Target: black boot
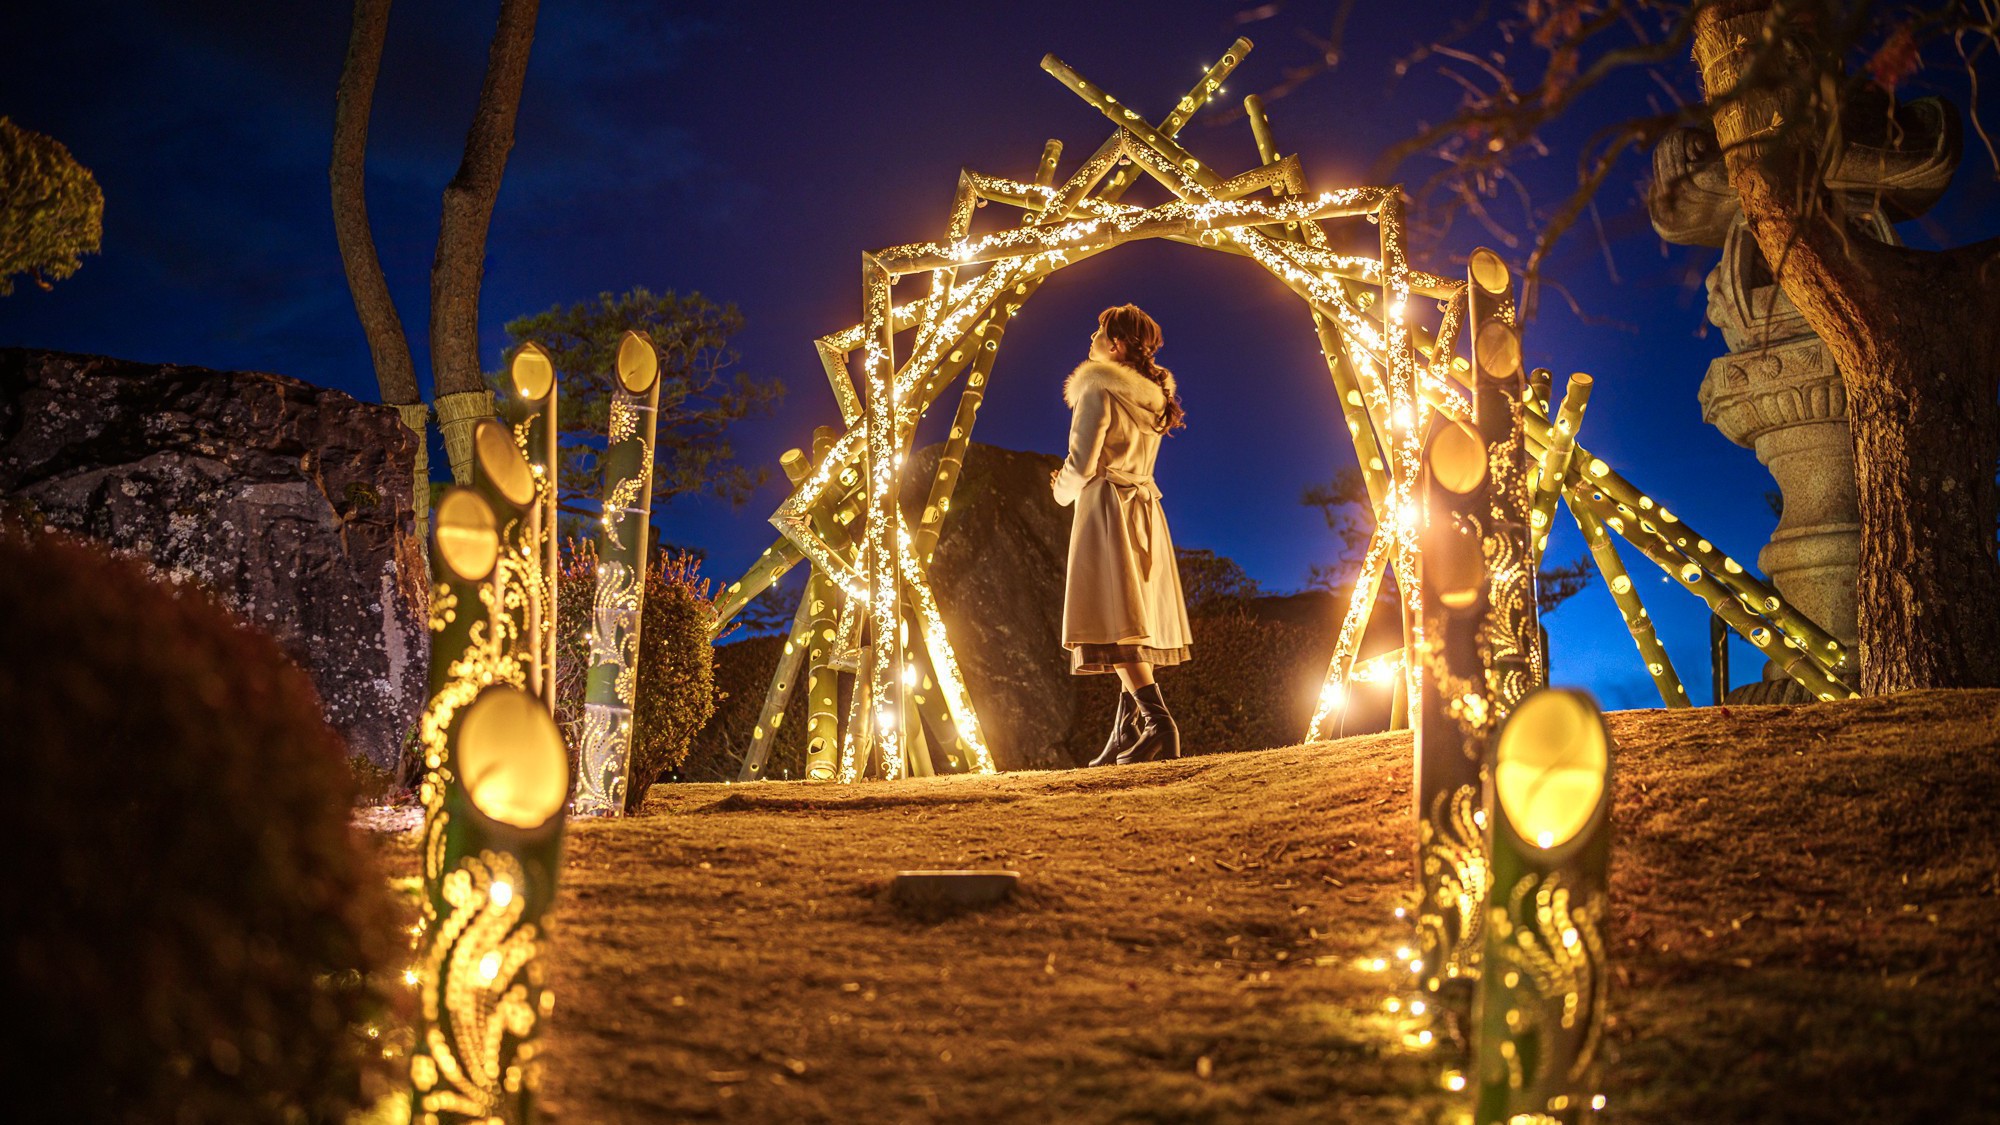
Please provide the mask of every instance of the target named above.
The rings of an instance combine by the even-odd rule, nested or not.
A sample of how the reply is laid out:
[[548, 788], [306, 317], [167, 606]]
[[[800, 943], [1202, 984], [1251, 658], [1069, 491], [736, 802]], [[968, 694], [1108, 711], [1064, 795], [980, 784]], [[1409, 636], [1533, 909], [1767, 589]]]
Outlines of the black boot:
[[1178, 729], [1164, 701], [1158, 683], [1153, 683], [1138, 689], [1134, 696], [1137, 705], [1140, 734], [1133, 746], [1116, 756], [1118, 764], [1176, 758], [1181, 756]]
[[1112, 733], [1102, 752], [1088, 763], [1089, 768], [1113, 764], [1120, 754], [1131, 746], [1139, 737], [1138, 709], [1131, 693], [1121, 689]]

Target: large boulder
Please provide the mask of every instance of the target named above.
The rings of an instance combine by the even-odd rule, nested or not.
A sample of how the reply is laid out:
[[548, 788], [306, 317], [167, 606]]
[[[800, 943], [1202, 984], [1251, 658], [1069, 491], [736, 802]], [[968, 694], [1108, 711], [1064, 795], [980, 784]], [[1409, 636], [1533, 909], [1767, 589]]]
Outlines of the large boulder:
[[265, 630], [310, 674], [330, 721], [356, 753], [386, 771], [398, 768], [404, 740], [423, 704], [428, 647], [427, 596], [411, 498], [415, 440], [392, 409], [272, 373], [228, 372], [29, 349], [0, 349], [0, 503], [30, 522], [78, 533], [145, 560], [168, 582], [199, 584], [245, 620]]
[[[1054, 502], [1048, 476], [1062, 463], [1059, 456], [970, 444], [929, 571], [942, 616], [996, 765], [1003, 770], [1060, 768], [1074, 764], [1065, 747], [1078, 704], [1077, 687], [1060, 641], [1071, 510]], [[917, 450], [904, 477], [913, 485], [905, 500], [913, 518], [920, 513], [942, 446]]]

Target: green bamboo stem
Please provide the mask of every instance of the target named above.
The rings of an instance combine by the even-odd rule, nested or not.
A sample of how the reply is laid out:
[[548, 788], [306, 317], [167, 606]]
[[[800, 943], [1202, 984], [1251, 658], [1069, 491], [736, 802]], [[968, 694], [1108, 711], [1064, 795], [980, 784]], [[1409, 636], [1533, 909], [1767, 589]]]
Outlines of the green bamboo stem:
[[1577, 371], [1567, 381], [1561, 406], [1556, 415], [1549, 442], [1541, 452], [1531, 520], [1534, 537], [1534, 561], [1539, 564], [1552, 531], [1555, 509], [1561, 497], [1563, 482], [1568, 479], [1575, 446], [1575, 439], [1592, 390], [1593, 380], [1589, 375]]
[[1691, 703], [1667, 653], [1607, 530], [1599, 519], [1585, 508], [1569, 504], [1569, 509], [1581, 532], [1592, 557], [1612, 597], [1665, 706], [1669, 708], [1689, 707]]
[[645, 338], [629, 331], [620, 345], [605, 454], [595, 595], [590, 636], [591, 665], [586, 678], [584, 727], [574, 808], [578, 815], [619, 816], [625, 812], [650, 533], [650, 513], [659, 386], [657, 353]]

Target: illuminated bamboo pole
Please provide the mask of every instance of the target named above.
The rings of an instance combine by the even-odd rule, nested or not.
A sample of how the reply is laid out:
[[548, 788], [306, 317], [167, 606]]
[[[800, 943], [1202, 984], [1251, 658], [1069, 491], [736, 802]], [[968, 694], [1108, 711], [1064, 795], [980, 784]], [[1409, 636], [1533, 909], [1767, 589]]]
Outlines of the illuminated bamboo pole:
[[849, 426], [859, 425], [861, 418], [860, 401], [847, 362], [847, 351], [838, 349], [828, 337], [815, 340], [815, 350], [827, 375], [843, 420]]
[[1571, 504], [1569, 509], [1599, 570], [1665, 706], [1671, 708], [1691, 706], [1686, 691], [1621, 559], [1603, 523], [1587, 510]]
[[1044, 187], [1053, 183], [1063, 148], [1062, 141], [1052, 138], [1045, 142], [1033, 183]]
[[597, 556], [597, 581], [590, 627], [590, 664], [585, 685], [584, 725], [574, 806], [577, 815], [620, 816], [625, 810], [637, 687], [643, 604], [651, 536], [650, 520], [659, 383], [657, 354], [647, 338], [629, 330], [619, 345], [604, 462], [603, 495]]
[[[1813, 671], [1808, 679], [1792, 672], [1794, 678], [1823, 698], [1844, 698], [1855, 694], [1846, 681], [1845, 650], [1829, 637], [1822, 646], [1816, 638], [1826, 636], [1798, 614], [1773, 591], [1759, 599], [1756, 592], [1770, 588], [1647, 496], [1640, 495], [1638, 510], [1595, 486], [1612, 473], [1602, 461], [1593, 457], [1571, 486], [1571, 497], [1586, 494], [1601, 503], [1600, 516], [1609, 529], [1625, 538], [1670, 575], [1688, 585], [1687, 572], [1691, 567], [1704, 577], [1704, 588], [1731, 601], [1730, 611], [1722, 614], [1732, 627], [1786, 670], [1802, 663]], [[1715, 604], [1708, 592], [1703, 599]], [[1753, 631], [1765, 633], [1761, 640]]]
[[[839, 745], [838, 672], [833, 665], [836, 620], [840, 607], [839, 587], [816, 567], [811, 569], [803, 597], [812, 612], [812, 627], [808, 648], [808, 723], [804, 776], [809, 780], [831, 780], [837, 768]], [[817, 427], [813, 435], [812, 454], [815, 465], [824, 459], [835, 440], [830, 427]], [[821, 527], [822, 535], [831, 538], [825, 525]], [[836, 526], [829, 518], [824, 524]]]
[[[1782, 599], [1772, 587], [1748, 571], [1608, 465], [1578, 445], [1572, 458], [1584, 466], [1582, 475], [1588, 484], [1645, 526], [1661, 545], [1699, 564], [1746, 607], [1798, 639], [1816, 665], [1836, 679], [1852, 672], [1849, 653], [1834, 637]], [[1531, 411], [1526, 418], [1531, 448], [1547, 448], [1556, 438], [1549, 420]]]
[[1444, 420], [1435, 427], [1426, 446], [1420, 481], [1421, 499], [1423, 641], [1416, 647], [1423, 667], [1416, 677], [1414, 814], [1417, 826], [1420, 897], [1417, 914], [1418, 955], [1411, 967], [1422, 990], [1437, 994], [1461, 1014], [1470, 1014], [1471, 997], [1468, 989], [1478, 970], [1480, 910], [1485, 890], [1485, 856], [1476, 812], [1480, 805], [1487, 731], [1495, 713], [1482, 633], [1491, 608], [1483, 545], [1490, 518], [1488, 449], [1480, 434], [1459, 423]]
[[1849, 698], [1856, 695], [1850, 687], [1828, 673], [1804, 650], [1786, 643], [1787, 638], [1745, 609], [1736, 596], [1700, 565], [1672, 553], [1657, 536], [1634, 535], [1621, 529], [1617, 506], [1584, 481], [1572, 486], [1565, 496], [1573, 511], [1583, 507], [1612, 530], [1616, 531], [1686, 588], [1698, 596], [1736, 631], [1789, 675], [1821, 699]]
[[911, 644], [910, 620], [914, 614], [912, 591], [906, 591], [900, 606], [902, 619], [899, 624], [902, 652], [904, 661], [901, 673], [903, 680], [901, 723], [906, 773], [911, 778], [930, 777], [936, 774], [918, 698], [935, 699], [934, 694], [925, 690], [916, 651], [922, 644]]
[[739, 579], [728, 586], [716, 603], [716, 614], [710, 625], [711, 636], [719, 635], [722, 629], [753, 600], [805, 557], [798, 546], [790, 540], [782, 537], [766, 548]]
[[1475, 1036], [1478, 1125], [1506, 1125], [1520, 1121], [1577, 1122], [1593, 1108], [1592, 1069], [1603, 1034], [1609, 973], [1608, 910], [1613, 740], [1594, 701], [1580, 691], [1544, 689], [1528, 696], [1497, 736], [1487, 813], [1492, 870]]
[[874, 742], [885, 779], [894, 780], [904, 775], [901, 732], [903, 705], [900, 592], [894, 540], [901, 523], [899, 496], [903, 456], [897, 442], [893, 330], [889, 318], [892, 276], [873, 255], [862, 255], [866, 320], [871, 328], [864, 357], [868, 504], [864, 527], [864, 569], [868, 582], [870, 629], [869, 711], [875, 726]]
[[[910, 646], [907, 655], [916, 674], [912, 677], [911, 696], [916, 710], [928, 730], [944, 749], [947, 764], [953, 772], [967, 770], [973, 766], [974, 758], [970, 748], [958, 731], [956, 722], [943, 696], [943, 686], [938, 677], [925, 644], [917, 643]], [[921, 641], [922, 634], [920, 630], [917, 635]]]
[[541, 561], [528, 630], [534, 641], [535, 658], [530, 669], [530, 683], [552, 715], [556, 705], [556, 654], [560, 565], [559, 544], [559, 392], [557, 374], [547, 352], [532, 341], [523, 345], [510, 362], [510, 378], [515, 392], [533, 413], [516, 430], [516, 440], [528, 457], [537, 481], [538, 496], [530, 523], [530, 538]]
[[1467, 321], [1472, 326], [1476, 424], [1489, 459], [1484, 551], [1489, 585], [1488, 616], [1481, 630], [1480, 646], [1494, 722], [1502, 721], [1515, 704], [1542, 681], [1545, 664], [1537, 612], [1528, 472], [1523, 423], [1527, 392], [1519, 330], [1512, 322], [1513, 299], [1510, 272], [1496, 253], [1481, 246], [1470, 256]]
[[[1415, 492], [1423, 442], [1421, 409], [1416, 396], [1418, 381], [1413, 344], [1407, 322], [1407, 308], [1411, 295], [1403, 240], [1401, 191], [1399, 187], [1390, 189], [1381, 200], [1378, 213], [1382, 268], [1382, 317], [1385, 385], [1387, 389], [1391, 442], [1384, 447], [1391, 476], [1385, 506], [1396, 541], [1395, 572], [1402, 604], [1405, 650], [1424, 643], [1420, 561], [1415, 535], [1420, 515]], [[1414, 710], [1424, 671], [1421, 661], [1406, 661], [1409, 705]]]
[[1337, 638], [1335, 649], [1304, 742], [1319, 741], [1329, 736], [1329, 726], [1342, 729], [1350, 694], [1347, 684], [1352, 674], [1353, 662], [1379, 596], [1381, 583], [1393, 540], [1379, 525], [1372, 533], [1364, 558], [1357, 572]]
[[[898, 534], [898, 568], [907, 588], [919, 627], [920, 645], [926, 652], [942, 703], [948, 712], [948, 723], [956, 748], [968, 753], [973, 772], [994, 773], [995, 767], [950, 644], [948, 634], [929, 584], [921, 580], [924, 574], [916, 553], [914, 540], [905, 530]], [[947, 719], [931, 711], [933, 727], [941, 732], [947, 728]]]
[[855, 674], [846, 721], [842, 724], [840, 759], [837, 780], [843, 783], [851, 783], [866, 777], [875, 759], [870, 684], [871, 666], [865, 659]]
[[[529, 550], [522, 510], [508, 512], [509, 535], [485, 494], [499, 492], [490, 479], [483, 488], [450, 488], [438, 504], [433, 565], [431, 691], [419, 732], [428, 767], [423, 785], [425, 890], [415, 979], [419, 992], [419, 1033], [410, 1061], [412, 1119], [441, 1122], [526, 1121], [532, 1119], [538, 1027], [550, 1009], [537, 955], [543, 922], [554, 895], [568, 769], [561, 738], [546, 708], [524, 689], [525, 665], [501, 640], [500, 621], [506, 614], [497, 575], [504, 554]], [[475, 433], [475, 475], [482, 444]], [[492, 426], [509, 450], [512, 437]]]
[[744, 753], [737, 780], [743, 782], [763, 780], [772, 744], [779, 731], [810, 642], [814, 620], [811, 602], [803, 596], [782, 646], [749, 746]]
[[[944, 444], [941, 448], [931, 488], [918, 522], [916, 541], [918, 555], [924, 566], [928, 566], [962, 471], [964, 458], [971, 440], [971, 434], [1007, 324], [1012, 317], [996, 317], [984, 330], [985, 336], [969, 373]], [[1042, 278], [1024, 282], [1023, 303], [1039, 288]]]
[[[803, 594], [777, 662], [749, 747], [745, 751], [737, 780], [746, 782], [763, 779], [771, 746], [783, 721], [800, 668], [811, 642], [815, 616], [812, 600], [808, 592]], [[810, 463], [802, 450], [792, 449], [781, 455], [780, 466], [795, 488], [810, 472]]]
[[1560, 409], [1556, 414], [1550, 441], [1541, 453], [1533, 507], [1530, 519], [1534, 534], [1534, 560], [1538, 564], [1544, 553], [1552, 530], [1555, 510], [1562, 496], [1563, 484], [1568, 478], [1575, 446], [1575, 439], [1592, 390], [1593, 379], [1585, 373], [1575, 372], [1567, 381]]

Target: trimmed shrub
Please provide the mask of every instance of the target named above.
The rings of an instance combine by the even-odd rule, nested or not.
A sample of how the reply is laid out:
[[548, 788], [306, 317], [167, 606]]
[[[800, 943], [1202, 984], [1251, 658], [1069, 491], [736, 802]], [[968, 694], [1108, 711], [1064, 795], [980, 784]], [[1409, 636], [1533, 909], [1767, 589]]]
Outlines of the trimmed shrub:
[[0, 534], [0, 709], [9, 727], [0, 749], [17, 800], [8, 821], [17, 862], [5, 909], [6, 969], [17, 999], [9, 1012], [24, 1031], [9, 1054], [11, 1116], [21, 1121], [336, 1121], [388, 1089], [380, 1045], [368, 1032], [386, 1017], [398, 938], [384, 878], [348, 823], [356, 788], [341, 740], [326, 724], [309, 680], [275, 646], [193, 589], [175, 591], [151, 581], [141, 565], [53, 535]]
[[[707, 630], [716, 613], [709, 580], [698, 577], [699, 561], [693, 555], [657, 552], [648, 570], [642, 611], [638, 687], [626, 804], [627, 812], [638, 810], [653, 783], [686, 762], [691, 742], [716, 709], [713, 652]], [[583, 699], [590, 660], [589, 633], [597, 558], [588, 544], [566, 550], [561, 577], [563, 585], [558, 605], [558, 719], [572, 753], [572, 778], [582, 725]]]

